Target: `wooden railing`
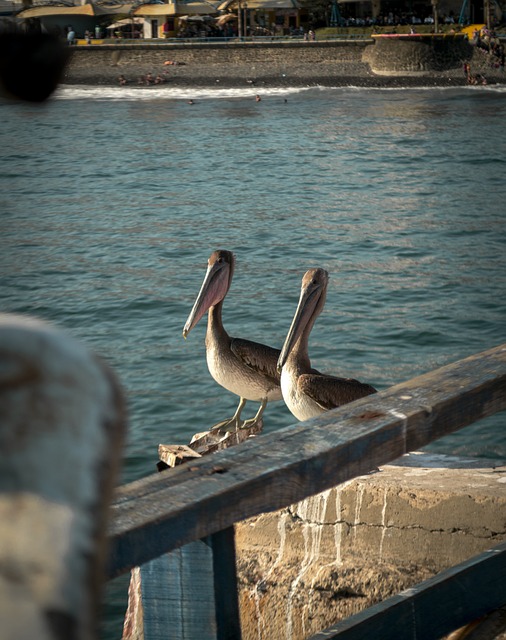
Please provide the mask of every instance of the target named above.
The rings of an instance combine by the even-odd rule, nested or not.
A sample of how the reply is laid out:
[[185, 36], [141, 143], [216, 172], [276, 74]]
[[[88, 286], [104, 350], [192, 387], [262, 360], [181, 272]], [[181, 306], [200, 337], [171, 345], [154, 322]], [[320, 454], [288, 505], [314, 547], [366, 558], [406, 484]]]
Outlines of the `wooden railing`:
[[[504, 344], [419, 377], [310, 420], [246, 442], [241, 445], [121, 487], [113, 504], [108, 575], [113, 577], [177, 549], [184, 555], [196, 541], [204, 541], [212, 556], [209, 572], [209, 592], [213, 594], [216, 626], [209, 637], [240, 639], [235, 569], [234, 524], [251, 516], [285, 507], [358, 476], [483, 418], [506, 409], [506, 348]], [[502, 579], [506, 564], [506, 545], [501, 545], [493, 551], [441, 574], [429, 583], [371, 609], [313, 637], [318, 638], [436, 638], [506, 604], [506, 580]], [[468, 597], [463, 607], [442, 606], [438, 625], [432, 624], [427, 597], [430, 592], [448, 604], [463, 598], [462, 584], [469, 584], [479, 597]], [[383, 620], [391, 635], [365, 634], [371, 615], [375, 617], [372, 626]]]

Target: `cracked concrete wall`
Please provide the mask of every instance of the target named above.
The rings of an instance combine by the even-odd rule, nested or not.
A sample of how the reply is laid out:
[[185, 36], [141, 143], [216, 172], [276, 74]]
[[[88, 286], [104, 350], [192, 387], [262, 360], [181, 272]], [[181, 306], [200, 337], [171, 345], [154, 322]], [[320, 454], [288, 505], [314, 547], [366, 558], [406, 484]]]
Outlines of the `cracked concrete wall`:
[[282, 510], [250, 519], [236, 526], [241, 613], [244, 640], [265, 640], [276, 637], [299, 640], [487, 549], [506, 539], [506, 466], [479, 468], [481, 463], [425, 454], [411, 454], [371, 475], [363, 476]]

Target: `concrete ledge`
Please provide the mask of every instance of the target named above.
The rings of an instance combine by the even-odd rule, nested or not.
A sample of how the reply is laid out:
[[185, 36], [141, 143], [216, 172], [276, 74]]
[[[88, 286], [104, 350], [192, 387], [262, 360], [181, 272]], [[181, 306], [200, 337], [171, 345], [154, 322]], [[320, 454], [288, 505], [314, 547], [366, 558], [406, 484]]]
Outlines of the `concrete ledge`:
[[469, 60], [472, 56], [473, 49], [465, 36], [435, 36], [403, 35], [395, 36], [375, 37], [375, 44], [367, 48], [362, 59], [370, 64], [372, 72], [378, 75], [393, 76], [428, 75], [460, 67], [463, 61]]
[[469, 558], [506, 539], [506, 465], [480, 469], [480, 462], [422, 454], [411, 454], [371, 475], [361, 477], [283, 510], [253, 518], [236, 526], [241, 613], [244, 640], [274, 638], [301, 639], [423, 580], [450, 566]]

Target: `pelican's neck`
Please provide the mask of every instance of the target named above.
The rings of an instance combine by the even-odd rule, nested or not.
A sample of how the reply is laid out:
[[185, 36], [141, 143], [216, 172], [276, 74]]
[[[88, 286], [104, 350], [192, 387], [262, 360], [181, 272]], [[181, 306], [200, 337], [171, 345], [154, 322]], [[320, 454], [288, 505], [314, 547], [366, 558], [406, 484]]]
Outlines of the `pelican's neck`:
[[228, 335], [223, 325], [222, 318], [223, 299], [216, 304], [210, 307], [208, 314], [208, 321], [206, 337], [206, 345], [210, 342], [215, 342], [221, 339], [228, 339]]
[[308, 372], [311, 368], [311, 364], [308, 351], [309, 337], [316, 318], [317, 317], [312, 317], [307, 324], [295, 344], [288, 357], [287, 362], [289, 368], [295, 369], [300, 376], [301, 373]]

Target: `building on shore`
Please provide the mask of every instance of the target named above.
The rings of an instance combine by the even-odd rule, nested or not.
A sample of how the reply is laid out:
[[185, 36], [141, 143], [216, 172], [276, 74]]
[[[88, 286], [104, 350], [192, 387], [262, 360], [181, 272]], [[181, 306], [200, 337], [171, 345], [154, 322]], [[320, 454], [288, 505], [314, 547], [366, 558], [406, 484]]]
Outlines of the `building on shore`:
[[65, 35], [70, 27], [76, 32], [77, 39], [83, 39], [87, 33], [95, 40], [106, 37], [158, 39], [180, 37], [223, 37], [301, 35], [304, 30], [321, 26], [368, 26], [375, 25], [394, 28], [398, 25], [431, 25], [437, 30], [438, 24], [485, 24], [493, 26], [506, 21], [506, 0], [411, 0], [405, 3], [398, 0], [332, 0], [330, 5], [319, 0], [221, 0], [207, 0], [158, 2], [142, 0], [121, 4], [121, 0], [96, 0], [86, 3], [82, 0], [0, 0], [2, 20], [16, 19], [28, 26]]

